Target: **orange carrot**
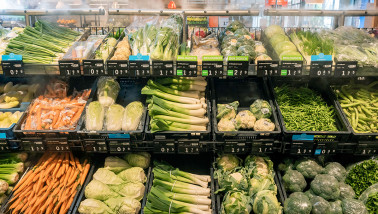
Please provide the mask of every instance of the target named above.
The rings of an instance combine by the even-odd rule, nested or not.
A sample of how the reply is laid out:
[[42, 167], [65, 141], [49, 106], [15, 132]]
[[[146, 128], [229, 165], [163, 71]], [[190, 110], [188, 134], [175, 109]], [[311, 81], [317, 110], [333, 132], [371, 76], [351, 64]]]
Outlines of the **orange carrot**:
[[90, 164], [89, 163], [85, 165], [83, 172], [80, 177], [79, 180], [80, 178], [80, 185], [84, 185], [83, 184], [88, 173], [90, 168]]
[[73, 175], [68, 181], [67, 186], [70, 186], [77, 178], [80, 171], [79, 170], [75, 170], [74, 174]]
[[75, 159], [75, 163], [77, 168], [82, 172], [83, 171], [83, 167], [82, 169], [79, 159], [77, 157], [73, 158]]

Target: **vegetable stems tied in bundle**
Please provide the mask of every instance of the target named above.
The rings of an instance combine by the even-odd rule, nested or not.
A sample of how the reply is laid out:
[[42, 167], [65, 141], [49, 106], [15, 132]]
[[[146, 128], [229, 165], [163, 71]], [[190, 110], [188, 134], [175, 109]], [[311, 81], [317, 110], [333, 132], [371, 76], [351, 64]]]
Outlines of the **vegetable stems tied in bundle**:
[[207, 109], [206, 99], [204, 98], [204, 94], [207, 84], [205, 80], [201, 78], [165, 78], [163, 79], [149, 80], [146, 86], [142, 89], [142, 93], [148, 96], [147, 100], [149, 113], [151, 118], [150, 122], [151, 132], [164, 131], [206, 131], [209, 120], [206, 115]]
[[153, 185], [147, 197], [147, 202], [143, 212], [147, 214], [158, 213], [188, 213], [205, 214], [212, 213], [211, 207], [210, 190], [208, 184], [210, 180], [210, 176], [193, 174], [179, 170], [166, 163], [162, 163], [154, 161], [155, 168], [153, 169], [154, 177]]

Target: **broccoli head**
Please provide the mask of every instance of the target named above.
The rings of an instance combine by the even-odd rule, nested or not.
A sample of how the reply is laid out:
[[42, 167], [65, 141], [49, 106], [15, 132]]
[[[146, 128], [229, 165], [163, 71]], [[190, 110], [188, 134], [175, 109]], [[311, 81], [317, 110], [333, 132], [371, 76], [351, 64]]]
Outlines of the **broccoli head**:
[[311, 190], [317, 195], [322, 197], [327, 200], [335, 200], [339, 198], [340, 194], [340, 187], [339, 183], [336, 178], [330, 175], [324, 174], [317, 174], [311, 184]]
[[292, 159], [286, 158], [285, 158], [282, 163], [281, 162], [278, 166], [278, 170], [281, 171], [285, 172], [289, 170], [289, 169], [293, 170], [294, 169], [294, 165]]
[[319, 196], [314, 196], [310, 201], [312, 205], [312, 214], [329, 214], [331, 208], [329, 202], [327, 201], [323, 198]]
[[354, 199], [344, 199], [341, 204], [342, 208], [343, 214], [368, 214], [368, 212], [365, 206], [362, 201], [361, 201]]
[[305, 188], [307, 185], [306, 181], [302, 174], [296, 170], [288, 170], [284, 176], [283, 177], [283, 183], [286, 190], [290, 192], [302, 192]]
[[349, 185], [342, 182], [339, 183], [340, 187], [340, 195], [339, 199], [341, 200], [350, 198], [351, 199], [355, 197], [355, 193], [352, 187]]
[[330, 213], [328, 214], [343, 214], [342, 208], [341, 205], [341, 201], [339, 200], [333, 202], [329, 202], [330, 206]]
[[300, 192], [297, 192], [293, 193], [285, 200], [284, 205], [284, 213], [287, 214], [310, 214], [312, 209], [312, 205], [309, 199], [304, 193]]
[[332, 175], [333, 176], [340, 182], [344, 181], [346, 177], [346, 169], [339, 163], [335, 162], [331, 162], [326, 165], [326, 166], [323, 173], [326, 174]]
[[308, 190], [304, 193], [309, 199], [310, 199], [314, 197], [315, 196], [316, 196], [312, 190], [310, 189]]
[[323, 170], [323, 169], [318, 163], [313, 160], [309, 159], [303, 159], [295, 164], [296, 166], [296, 170], [300, 172], [305, 178], [312, 179], [318, 174], [320, 174]]

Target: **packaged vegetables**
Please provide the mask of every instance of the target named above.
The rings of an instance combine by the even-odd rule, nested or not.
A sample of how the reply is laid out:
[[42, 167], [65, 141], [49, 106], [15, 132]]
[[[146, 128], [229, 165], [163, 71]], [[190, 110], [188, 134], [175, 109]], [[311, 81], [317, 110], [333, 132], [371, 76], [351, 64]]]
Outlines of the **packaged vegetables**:
[[264, 32], [272, 47], [276, 53], [279, 60], [302, 60], [302, 56], [301, 55], [297, 50], [296, 46], [291, 42], [289, 38], [281, 27], [277, 25], [271, 25], [264, 30]]
[[287, 130], [292, 131], [337, 131], [336, 123], [335, 118], [335, 108], [332, 106], [328, 106], [319, 93], [315, 91], [305, 87], [301, 87], [297, 88], [286, 85], [274, 88], [276, 95], [276, 99], [284, 119], [285, 125]]
[[141, 93], [148, 96], [147, 100], [149, 113], [151, 118], [150, 123], [151, 132], [164, 131], [206, 131], [209, 120], [206, 114], [207, 105], [204, 95], [207, 83], [203, 78], [198, 77], [196, 78], [167, 78], [154, 80], [150, 79], [147, 84], [142, 90]]
[[342, 214], [359, 213], [363, 213], [367, 214], [368, 212], [363, 202], [355, 199], [355, 193], [350, 182], [347, 181], [348, 176], [347, 171], [339, 162], [330, 162], [323, 165], [318, 164], [318, 162], [309, 158], [304, 158], [294, 162], [292, 159], [288, 159], [279, 165], [279, 170], [283, 171], [285, 175], [283, 177], [283, 185], [288, 193], [292, 192], [288, 198], [284, 202], [284, 214], [305, 213], [309, 214], [312, 213], [338, 213]]
[[219, 43], [216, 37], [212, 34], [211, 34], [204, 38], [200, 37], [193, 37], [193, 42], [192, 51], [188, 54], [192, 56], [197, 56], [198, 62], [200, 64], [202, 64], [202, 57], [205, 56], [220, 56], [221, 54], [219, 50]]
[[144, 110], [143, 104], [139, 101], [135, 101], [128, 104], [125, 108], [121, 105], [115, 103], [118, 96], [120, 90], [120, 86], [116, 79], [109, 77], [101, 77], [97, 84], [98, 89], [97, 90], [98, 101], [92, 101], [86, 108], [86, 130], [91, 131], [99, 131], [103, 130], [112, 131], [133, 131], [137, 130], [141, 120]]
[[[144, 169], [149, 167], [150, 161], [150, 154], [146, 153], [137, 153], [133, 154], [129, 154], [123, 159], [116, 157], [110, 156], [105, 159], [104, 168], [100, 168], [94, 173], [92, 181], [85, 187], [85, 200], [81, 202], [78, 211], [82, 214], [103, 213], [107, 213], [111, 214], [115, 213], [122, 214], [139, 213], [141, 206], [140, 200], [143, 198], [145, 189], [144, 183], [148, 180], [144, 171]], [[140, 167], [138, 166], [142, 166], [145, 168]]]
[[210, 189], [208, 186], [211, 180], [210, 176], [194, 174], [182, 171], [166, 163], [161, 163], [154, 160], [154, 170], [153, 168], [154, 177], [153, 184], [147, 197], [147, 202], [143, 212], [147, 214], [160, 213], [187, 213], [208, 214], [212, 213], [211, 209]]
[[23, 102], [31, 102], [31, 101], [37, 94], [40, 87], [40, 85], [38, 84], [14, 84], [13, 82], [9, 82], [3, 85], [0, 85], [0, 92], [2, 93], [0, 96], [0, 109], [5, 109], [14, 108], [18, 106]]
[[241, 111], [236, 114], [239, 104], [238, 100], [228, 104], [217, 104], [217, 109], [218, 129], [220, 131], [237, 131], [240, 129], [252, 129], [256, 131], [272, 131], [276, 128], [274, 123], [272, 123], [270, 119], [272, 115], [272, 109], [269, 103], [265, 100], [257, 99], [251, 105], [249, 110], [245, 110]]
[[3, 204], [4, 200], [10, 195], [14, 187], [19, 180], [20, 176], [24, 171], [26, 167], [24, 162], [26, 161], [28, 157], [27, 153], [6, 153], [8, 154], [3, 153], [5, 154], [0, 154], [0, 205]]
[[221, 209], [221, 213], [225, 214], [250, 213], [252, 212], [256, 214], [271, 213], [282, 213], [282, 208], [276, 197], [277, 191], [277, 187], [274, 180], [273, 164], [269, 158], [249, 155], [245, 160], [244, 168], [242, 165], [242, 160], [234, 155], [222, 155], [216, 159], [217, 161], [218, 170], [215, 171], [214, 176], [217, 180], [220, 188], [216, 193], [217, 194], [224, 193]]
[[73, 93], [71, 96], [67, 96], [68, 84], [62, 81], [54, 79], [50, 81], [46, 88], [45, 94], [38, 97], [32, 102], [28, 109], [26, 119], [22, 125], [20, 130], [71, 130], [75, 128], [91, 92], [90, 88], [82, 91]]
[[95, 60], [96, 59], [101, 59], [105, 61], [109, 56], [111, 52], [116, 45], [117, 41], [116, 39], [112, 37], [107, 37], [104, 42], [96, 52]]
[[70, 152], [57, 153], [55, 152], [45, 153], [31, 171], [30, 169], [23, 178], [13, 189], [13, 196], [9, 203], [10, 203], [8, 210], [14, 213], [27, 213], [25, 212], [36, 213], [40, 212], [43, 213], [67, 213], [77, 192], [83, 184], [90, 168], [87, 158], [82, 162]]
[[351, 83], [347, 85], [343, 85], [340, 87], [335, 87], [334, 90], [337, 96], [343, 111], [345, 114], [354, 131], [358, 133], [378, 133], [378, 109], [376, 103], [377, 92], [378, 92], [377, 88], [378, 80], [368, 85], [355, 84]]
[[111, 59], [112, 60], [128, 60], [130, 55], [131, 55], [131, 50], [130, 45], [128, 39], [128, 37], [124, 37], [117, 45], [115, 48], [116, 48], [115, 52]]
[[13, 113], [11, 112], [0, 112], [0, 128], [8, 128], [13, 124], [18, 122], [23, 113], [24, 112], [17, 111]]

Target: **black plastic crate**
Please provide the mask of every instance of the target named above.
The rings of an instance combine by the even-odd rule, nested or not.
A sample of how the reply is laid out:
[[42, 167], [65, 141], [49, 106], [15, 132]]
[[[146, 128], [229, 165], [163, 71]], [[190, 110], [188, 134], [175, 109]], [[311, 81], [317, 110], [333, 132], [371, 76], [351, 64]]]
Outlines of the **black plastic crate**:
[[[83, 185], [80, 192], [77, 197], [78, 198], [75, 198], [72, 208], [73, 209], [70, 209], [68, 213], [73, 214], [79, 214], [78, 209], [80, 205], [80, 203], [86, 199], [85, 196], [85, 189], [88, 184], [93, 180], [93, 175], [98, 169], [103, 167], [104, 165], [104, 159], [100, 160], [102, 161], [97, 161], [96, 163], [92, 165], [91, 172], [87, 177], [86, 180]], [[151, 167], [149, 167], [149, 168], [145, 170], [147, 179], [145, 186], [144, 196], [141, 202], [142, 207], [141, 209], [141, 211], [143, 207], [143, 203], [146, 199], [146, 198], [148, 187], [148, 185], [150, 181]]]
[[[277, 78], [279, 79], [271, 79], [270, 84], [273, 97], [283, 131], [283, 152], [286, 153], [301, 155], [309, 155], [334, 154], [346, 152], [352, 152], [355, 146], [347, 143], [351, 133], [341, 112], [337, 106], [329, 89], [328, 83], [321, 79], [313, 79], [300, 81], [283, 79]], [[275, 98], [277, 96], [273, 89], [284, 84], [288, 84], [294, 87], [307, 87], [319, 93], [327, 104], [334, 107], [335, 111], [335, 116], [336, 126], [339, 131], [290, 131], [286, 129], [285, 123], [279, 106]]]
[[[214, 170], [211, 166], [212, 159], [212, 155], [206, 154], [202, 154], [188, 162], [188, 158], [192, 158], [194, 156], [180, 155], [154, 155], [154, 159], [160, 161], [166, 161], [174, 167], [186, 172], [198, 174], [202, 175], [210, 175], [211, 179], [210, 186], [210, 198], [212, 202], [211, 206], [212, 214], [217, 214], [216, 198], [214, 194], [215, 190], [215, 185], [214, 178], [213, 174]], [[151, 171], [149, 181], [149, 185], [142, 204], [142, 209], [141, 214], [144, 214], [143, 209], [145, 206], [147, 201], [147, 197], [150, 190], [153, 185], [153, 181], [154, 177], [152, 170]]]
[[[144, 107], [144, 112], [137, 130], [133, 131], [108, 131], [104, 130], [100, 131], [87, 131], [85, 128], [85, 110], [83, 113], [79, 121], [78, 125], [78, 129], [77, 133], [84, 142], [84, 144], [89, 141], [98, 140], [102, 142], [107, 142], [110, 152], [118, 153], [116, 152], [130, 152], [130, 149], [136, 141], [143, 141], [143, 132], [146, 118], [147, 106]], [[145, 84], [145, 80], [139, 79], [132, 79], [120, 78], [116, 80], [119, 82], [121, 88], [119, 94], [115, 103], [119, 104], [125, 107], [130, 103], [134, 101], [141, 101], [145, 106], [145, 96], [141, 94], [141, 90]], [[93, 101], [97, 101], [97, 86], [94, 91], [93, 96], [87, 101], [87, 106]], [[121, 148], [119, 151], [118, 147]]]
[[209, 81], [205, 92], [205, 97], [207, 101], [207, 111], [206, 115], [209, 119], [209, 123], [207, 125], [207, 130], [205, 131], [164, 131], [152, 133], [150, 129], [150, 119], [151, 119], [147, 111], [146, 121], [145, 132], [146, 136], [146, 140], [151, 140], [157, 142], [162, 141], [166, 141], [164, 140], [168, 139], [180, 142], [182, 140], [190, 140], [205, 141], [212, 140], [211, 137], [211, 105], [210, 100], [211, 94], [209, 85]]
[[0, 128], [0, 140], [4, 139], [11, 140], [15, 139], [16, 137], [13, 131], [14, 127], [18, 124], [20, 123], [21, 119], [25, 113], [27, 106], [22, 106], [19, 108], [16, 109], [18, 110], [12, 109], [4, 109], [0, 110], [0, 112], [11, 112], [12, 114], [17, 111], [23, 112], [20, 118], [17, 123], [13, 123], [10, 127], [6, 128]]
[[[246, 79], [224, 79], [214, 80], [214, 84], [212, 84], [213, 90], [212, 113], [214, 136], [217, 142], [226, 142], [225, 149], [227, 153], [270, 153], [280, 151], [281, 145], [279, 141], [281, 134], [281, 129], [279, 124], [275, 107], [271, 99], [266, 82], [263, 78], [248, 78]], [[218, 122], [216, 117], [217, 113], [217, 104], [223, 104], [230, 103], [234, 101], [239, 101], [238, 112], [244, 110], [249, 110], [250, 105], [257, 99], [262, 99], [268, 101], [272, 108], [272, 115], [270, 119], [275, 125], [275, 131], [269, 131], [240, 130], [236, 131], [218, 131]], [[238, 146], [234, 144], [238, 144], [243, 143], [246, 145], [239, 148], [245, 148], [244, 152], [234, 151]]]
[[[77, 132], [79, 125], [77, 124], [76, 128], [71, 130], [21, 130], [21, 127], [27, 118], [28, 110], [27, 110], [13, 130], [16, 134], [17, 138], [22, 140], [25, 139], [37, 139], [43, 141], [50, 138], [58, 138], [77, 139]], [[97, 82], [95, 77], [71, 77], [66, 80], [68, 84], [68, 88], [67, 95], [71, 95], [76, 91], [80, 91], [86, 89], [91, 89], [90, 97], [92, 97], [95, 92], [96, 81]]]

